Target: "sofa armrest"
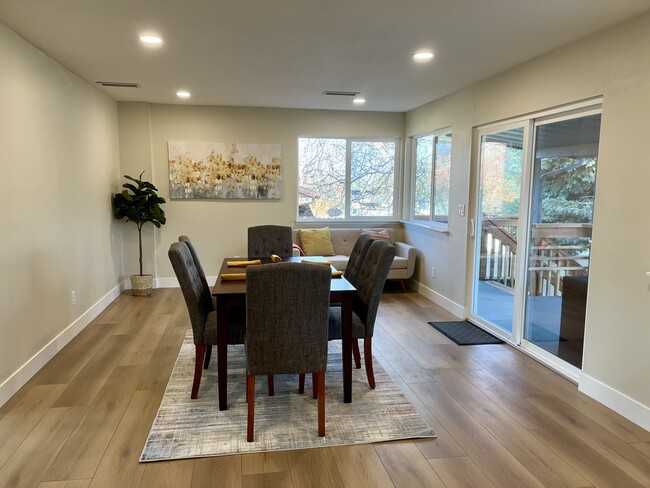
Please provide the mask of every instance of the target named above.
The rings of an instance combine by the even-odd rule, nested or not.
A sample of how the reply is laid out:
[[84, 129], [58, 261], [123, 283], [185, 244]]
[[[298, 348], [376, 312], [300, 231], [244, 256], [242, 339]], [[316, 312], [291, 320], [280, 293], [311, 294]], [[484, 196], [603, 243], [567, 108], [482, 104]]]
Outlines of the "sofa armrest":
[[396, 249], [396, 255], [407, 259], [407, 267], [405, 273], [408, 277], [412, 276], [414, 272], [415, 267], [416, 255], [416, 249], [415, 247], [399, 241], [395, 241], [394, 245]]

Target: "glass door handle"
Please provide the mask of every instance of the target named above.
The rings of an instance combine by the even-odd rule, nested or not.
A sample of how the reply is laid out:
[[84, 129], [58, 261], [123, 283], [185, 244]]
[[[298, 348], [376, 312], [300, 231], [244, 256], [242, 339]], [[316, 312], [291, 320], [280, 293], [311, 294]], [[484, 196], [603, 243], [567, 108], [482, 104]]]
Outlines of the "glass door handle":
[[472, 218], [471, 220], [470, 218], [470, 237], [475, 237], [475, 231], [476, 223], [476, 219]]

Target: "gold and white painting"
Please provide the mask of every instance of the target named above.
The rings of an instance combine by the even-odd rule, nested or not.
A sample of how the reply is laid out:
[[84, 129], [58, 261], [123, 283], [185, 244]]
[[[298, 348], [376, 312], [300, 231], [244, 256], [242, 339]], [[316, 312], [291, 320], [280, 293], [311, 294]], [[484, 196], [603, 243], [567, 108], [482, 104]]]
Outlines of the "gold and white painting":
[[168, 142], [168, 152], [170, 187], [170, 199], [281, 199], [282, 181], [282, 148], [280, 144], [223, 143], [175, 142]]

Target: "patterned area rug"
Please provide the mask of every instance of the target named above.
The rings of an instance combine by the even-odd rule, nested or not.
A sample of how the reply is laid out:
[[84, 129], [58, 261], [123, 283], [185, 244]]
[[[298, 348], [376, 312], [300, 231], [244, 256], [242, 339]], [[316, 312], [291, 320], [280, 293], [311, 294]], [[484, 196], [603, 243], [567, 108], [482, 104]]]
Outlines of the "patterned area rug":
[[191, 401], [190, 394], [194, 364], [194, 348], [191, 331], [188, 331], [159, 409], [140, 458], [141, 462], [280, 450], [301, 449], [377, 442], [410, 438], [435, 437], [434, 433], [379, 364], [375, 363], [376, 390], [369, 389], [364, 369], [353, 369], [353, 403], [344, 405], [342, 398], [341, 341], [330, 341], [326, 379], [326, 436], [322, 438], [317, 435], [317, 401], [312, 398], [311, 375], [307, 375], [304, 395], [298, 394], [298, 375], [280, 375], [275, 377], [275, 396], [269, 398], [266, 377], [257, 377], [255, 400], [255, 442], [246, 442], [247, 406], [245, 399], [245, 358], [243, 346], [229, 346], [228, 411], [218, 411], [216, 357], [212, 358], [210, 369], [204, 371], [198, 398]]
[[498, 338], [467, 321], [450, 321], [448, 322], [427, 322], [432, 326], [460, 346], [464, 345], [499, 344], [505, 342]]

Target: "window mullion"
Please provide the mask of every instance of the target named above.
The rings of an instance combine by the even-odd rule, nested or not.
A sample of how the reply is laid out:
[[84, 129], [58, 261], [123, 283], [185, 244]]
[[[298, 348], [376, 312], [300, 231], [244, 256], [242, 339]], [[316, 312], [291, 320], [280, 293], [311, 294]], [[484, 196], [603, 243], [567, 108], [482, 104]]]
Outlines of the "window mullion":
[[348, 137], [346, 140], [346, 162], [345, 185], [345, 219], [349, 219], [351, 216], [351, 164], [352, 166], [351, 157], [351, 150], [352, 142]]
[[430, 214], [429, 221], [435, 221], [435, 202], [436, 182], [435, 178], [436, 170], [436, 145], [437, 137], [433, 137], [432, 143], [431, 160], [431, 178], [430, 207]]

